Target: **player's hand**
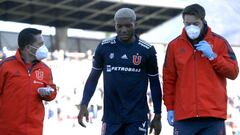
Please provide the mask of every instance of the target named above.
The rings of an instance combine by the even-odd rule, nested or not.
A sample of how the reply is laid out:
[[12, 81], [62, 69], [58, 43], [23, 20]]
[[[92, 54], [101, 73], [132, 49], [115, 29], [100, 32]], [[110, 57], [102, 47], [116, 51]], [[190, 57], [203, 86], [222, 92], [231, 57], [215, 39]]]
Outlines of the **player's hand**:
[[154, 118], [153, 119], [150, 124], [150, 135], [154, 129], [154, 135], [160, 135], [162, 127], [161, 120], [161, 115], [159, 114], [155, 114]]
[[173, 126], [174, 124], [175, 119], [174, 115], [174, 111], [173, 110], [169, 110], [167, 113], [167, 118], [169, 125]]
[[45, 87], [41, 87], [37, 89], [37, 93], [38, 92], [40, 96], [44, 97], [45, 96], [50, 96], [54, 91], [54, 89], [49, 86]]
[[83, 122], [83, 117], [87, 117], [86, 118], [87, 123], [89, 120], [89, 116], [87, 108], [87, 105], [83, 105], [85, 104], [81, 105], [80, 106], [80, 110], [78, 116], [78, 122], [82, 127], [86, 127], [86, 126]]

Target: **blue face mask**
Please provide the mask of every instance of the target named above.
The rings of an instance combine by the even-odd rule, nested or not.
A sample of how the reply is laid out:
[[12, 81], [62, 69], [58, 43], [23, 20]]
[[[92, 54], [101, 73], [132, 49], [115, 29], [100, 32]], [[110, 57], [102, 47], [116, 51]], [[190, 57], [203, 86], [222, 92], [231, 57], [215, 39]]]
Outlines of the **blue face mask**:
[[200, 34], [200, 30], [201, 31], [199, 27], [194, 25], [188, 25], [190, 26], [186, 26], [185, 29], [187, 34], [190, 39], [194, 39], [193, 40], [198, 38]]
[[[43, 45], [37, 49], [35, 54], [35, 57], [38, 59], [36, 60], [41, 60], [47, 58], [48, 54], [48, 50], [46, 46], [47, 45]], [[31, 46], [32, 48], [36, 49], [35, 47]]]

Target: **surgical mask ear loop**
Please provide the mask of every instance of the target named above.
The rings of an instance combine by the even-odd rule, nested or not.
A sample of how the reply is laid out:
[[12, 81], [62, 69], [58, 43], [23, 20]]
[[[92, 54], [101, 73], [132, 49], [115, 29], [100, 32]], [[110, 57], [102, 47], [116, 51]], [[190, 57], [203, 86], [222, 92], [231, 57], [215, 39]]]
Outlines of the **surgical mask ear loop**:
[[[34, 53], [32, 53], [32, 51], [28, 49], [28, 52], [32, 55], [36, 57], [36, 52]], [[30, 45], [28, 46], [36, 50], [38, 49], [33, 46]]]

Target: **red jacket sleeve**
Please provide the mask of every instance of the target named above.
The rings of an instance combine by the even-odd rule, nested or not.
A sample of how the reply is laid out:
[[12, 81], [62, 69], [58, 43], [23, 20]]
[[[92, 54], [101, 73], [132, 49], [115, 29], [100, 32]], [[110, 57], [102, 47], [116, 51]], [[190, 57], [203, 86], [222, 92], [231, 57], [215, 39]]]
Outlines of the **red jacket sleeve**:
[[220, 52], [214, 52], [218, 55], [216, 59], [212, 61], [211, 62], [212, 65], [215, 71], [219, 74], [225, 77], [233, 80], [238, 76], [239, 70], [239, 69], [236, 57], [234, 52], [231, 47], [227, 42], [228, 41], [223, 41], [219, 43], [223, 45], [219, 51]]
[[163, 97], [164, 103], [166, 106], [168, 111], [169, 110], [173, 110], [174, 108], [174, 104], [175, 86], [177, 84], [175, 84], [177, 76], [176, 70], [174, 62], [174, 57], [173, 48], [172, 50], [173, 45], [171, 44], [169, 44], [167, 50], [165, 58], [165, 61], [163, 67]]
[[0, 96], [2, 93], [3, 85], [5, 77], [4, 78], [4, 73], [1, 61], [0, 64]]

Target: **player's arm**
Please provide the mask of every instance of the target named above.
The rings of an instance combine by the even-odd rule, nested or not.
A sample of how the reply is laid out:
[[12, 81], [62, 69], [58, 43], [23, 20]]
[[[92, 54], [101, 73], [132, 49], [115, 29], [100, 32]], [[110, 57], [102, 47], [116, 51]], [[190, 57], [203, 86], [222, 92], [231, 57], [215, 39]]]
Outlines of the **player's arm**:
[[153, 46], [150, 48], [150, 52], [149, 57], [147, 63], [147, 71], [150, 84], [151, 95], [152, 97], [154, 109], [154, 113], [157, 114], [161, 114], [162, 95], [161, 87], [160, 85], [159, 76], [157, 60], [156, 52], [154, 47]]
[[85, 85], [82, 99], [81, 104], [81, 105], [85, 105], [88, 106], [88, 102], [89, 104], [91, 98], [93, 95], [97, 85], [99, 78], [101, 74], [102, 70], [97, 70], [93, 68], [91, 71], [91, 72], [87, 80]]
[[100, 43], [97, 48], [94, 55], [93, 60], [93, 66], [90, 74], [87, 80], [84, 88], [83, 95], [80, 106], [80, 110], [78, 116], [78, 121], [81, 126], [86, 127], [84, 123], [83, 122], [83, 117], [86, 117], [87, 123], [88, 121], [88, 112], [87, 108], [88, 104], [94, 93], [100, 76], [102, 72], [103, 64], [104, 62], [102, 56], [102, 47]]
[[80, 106], [80, 109], [78, 117], [78, 121], [81, 126], [86, 127], [82, 120], [83, 120], [83, 116], [84, 118], [85, 116], [88, 123], [88, 112], [87, 107], [90, 100], [93, 95], [97, 85], [99, 77], [100, 77], [102, 71], [100, 70], [92, 69], [92, 70], [89, 76], [85, 85], [82, 99]]
[[161, 113], [162, 96], [161, 88], [159, 79], [159, 75], [157, 74], [153, 76], [149, 76], [150, 87], [152, 99], [153, 101], [154, 113], [160, 115]]
[[153, 46], [151, 49], [150, 47], [150, 52], [149, 57], [147, 63], [147, 71], [150, 84], [150, 87], [152, 99], [153, 103], [154, 111], [155, 114], [153, 119], [150, 124], [150, 134], [154, 129], [155, 135], [156, 135], [160, 134], [162, 126], [161, 125], [161, 113], [162, 97], [162, 93], [159, 79], [158, 66], [157, 61], [156, 52]]
[[174, 105], [175, 99], [174, 101], [175, 91], [175, 85], [177, 76], [176, 69], [174, 62], [174, 54], [172, 49], [173, 45], [173, 44], [170, 43], [168, 46], [166, 53], [165, 60], [163, 67], [163, 96], [164, 104], [166, 105], [167, 111], [174, 110]]

